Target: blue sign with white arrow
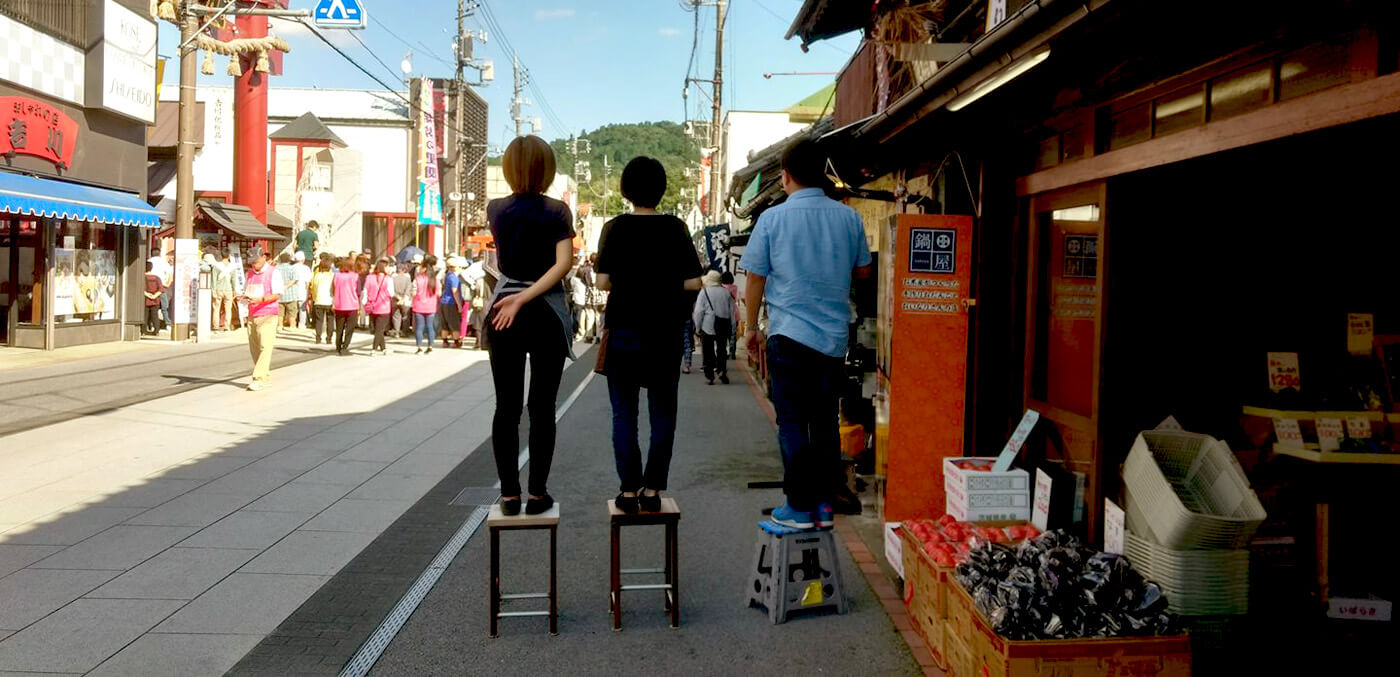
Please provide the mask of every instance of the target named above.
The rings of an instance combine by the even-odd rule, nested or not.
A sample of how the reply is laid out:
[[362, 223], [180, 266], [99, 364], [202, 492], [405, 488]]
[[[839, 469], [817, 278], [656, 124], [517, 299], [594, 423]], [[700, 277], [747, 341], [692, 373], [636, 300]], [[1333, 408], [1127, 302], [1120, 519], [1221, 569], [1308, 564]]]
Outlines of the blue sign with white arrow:
[[366, 24], [366, 16], [360, 0], [318, 0], [313, 12], [313, 23], [319, 28], [364, 28]]

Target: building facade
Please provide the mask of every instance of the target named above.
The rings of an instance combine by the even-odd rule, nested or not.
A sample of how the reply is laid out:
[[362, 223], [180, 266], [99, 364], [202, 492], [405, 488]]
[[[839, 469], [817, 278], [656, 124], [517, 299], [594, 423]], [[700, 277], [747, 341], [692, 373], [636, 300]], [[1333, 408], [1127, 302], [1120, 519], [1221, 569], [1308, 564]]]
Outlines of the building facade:
[[146, 202], [146, 127], [155, 120], [157, 30], [145, 0], [108, 0], [54, 4], [29, 0], [0, 3], [0, 8], [0, 112], [0, 345], [49, 349], [73, 345], [138, 338], [143, 315], [143, 227], [157, 227], [160, 217]]

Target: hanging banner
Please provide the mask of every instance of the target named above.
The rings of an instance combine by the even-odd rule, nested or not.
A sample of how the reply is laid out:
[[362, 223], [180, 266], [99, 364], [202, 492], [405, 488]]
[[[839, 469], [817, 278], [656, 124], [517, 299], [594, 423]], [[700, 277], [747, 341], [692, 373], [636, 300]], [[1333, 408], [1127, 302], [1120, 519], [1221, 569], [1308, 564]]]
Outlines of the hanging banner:
[[175, 269], [172, 286], [172, 317], [174, 324], [186, 324], [193, 323], [197, 315], [196, 307], [199, 269], [198, 239], [175, 239]]
[[705, 228], [705, 245], [708, 264], [708, 269], [731, 273], [728, 253], [729, 249], [730, 228], [728, 224], [720, 224]]
[[417, 217], [418, 224], [443, 226], [441, 195], [438, 170], [438, 149], [436, 140], [437, 132], [431, 103], [435, 95], [432, 80], [428, 78], [421, 78], [419, 93], [419, 127]]

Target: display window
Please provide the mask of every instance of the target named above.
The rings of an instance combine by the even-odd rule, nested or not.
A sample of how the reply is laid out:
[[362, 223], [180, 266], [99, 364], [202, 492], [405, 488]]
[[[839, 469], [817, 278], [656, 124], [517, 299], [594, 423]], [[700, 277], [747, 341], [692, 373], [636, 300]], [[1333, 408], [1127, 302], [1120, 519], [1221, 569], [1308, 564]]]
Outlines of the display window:
[[52, 299], [55, 323], [60, 324], [116, 320], [119, 279], [117, 261], [118, 236], [114, 228], [98, 223], [63, 220], [53, 222], [52, 235], [54, 277]]

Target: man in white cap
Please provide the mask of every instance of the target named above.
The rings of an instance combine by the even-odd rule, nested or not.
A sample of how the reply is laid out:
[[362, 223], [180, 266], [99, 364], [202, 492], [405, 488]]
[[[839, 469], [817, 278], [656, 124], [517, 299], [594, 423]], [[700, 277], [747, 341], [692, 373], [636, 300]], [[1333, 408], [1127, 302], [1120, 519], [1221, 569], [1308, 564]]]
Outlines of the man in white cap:
[[295, 275], [295, 297], [298, 302], [298, 311], [296, 321], [296, 327], [300, 329], [306, 329], [309, 312], [308, 286], [312, 276], [312, 270], [306, 263], [306, 254], [301, 250], [295, 252], [293, 257], [294, 261], [293, 267]]

